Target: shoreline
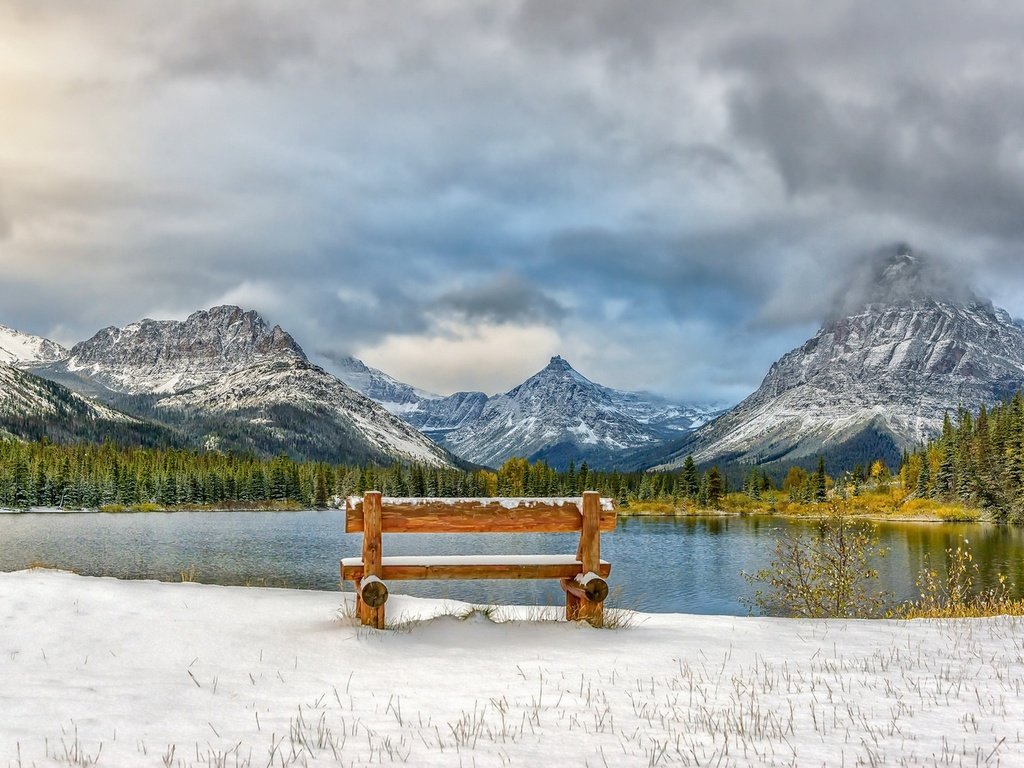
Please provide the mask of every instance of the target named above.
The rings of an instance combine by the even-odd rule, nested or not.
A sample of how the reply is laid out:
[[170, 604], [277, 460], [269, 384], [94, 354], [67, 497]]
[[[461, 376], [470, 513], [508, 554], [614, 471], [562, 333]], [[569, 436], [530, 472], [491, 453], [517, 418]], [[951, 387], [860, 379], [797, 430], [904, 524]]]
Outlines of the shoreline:
[[[13, 515], [136, 514], [215, 513], [229, 512], [270, 513], [304, 512], [315, 511], [320, 512], [343, 511], [338, 507], [315, 508], [292, 505], [228, 507], [187, 507], [119, 508], [115, 509], [38, 507], [23, 509], [0, 508], [0, 515]], [[683, 509], [676, 510], [645, 509], [631, 506], [617, 511], [619, 518], [693, 519], [752, 518], [814, 521], [827, 514], [810, 512], [803, 514], [763, 510]], [[1007, 525], [993, 520], [980, 511], [972, 511], [972, 515], [963, 517], [944, 517], [938, 514], [892, 515], [869, 513], [865, 514], [854, 511], [849, 514], [849, 519], [883, 523], [941, 523]]]
[[[711, 509], [666, 511], [637, 509], [628, 508], [624, 510], [620, 508], [617, 515], [621, 518], [667, 518], [671, 519], [730, 518], [751, 518], [797, 520], [812, 522], [826, 515], [814, 513], [796, 514], [784, 512], [719, 510]], [[944, 517], [937, 515], [906, 515], [862, 514], [854, 511], [849, 514], [849, 519], [883, 523], [887, 522], [898, 523], [942, 523], [1006, 525], [992, 520], [980, 513], [975, 517], [961, 519]]]

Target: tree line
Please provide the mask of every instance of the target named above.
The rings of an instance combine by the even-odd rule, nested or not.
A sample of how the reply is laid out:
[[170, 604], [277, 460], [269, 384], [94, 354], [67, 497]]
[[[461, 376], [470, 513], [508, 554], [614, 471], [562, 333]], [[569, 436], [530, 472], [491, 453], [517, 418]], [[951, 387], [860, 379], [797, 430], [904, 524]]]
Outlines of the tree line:
[[[359, 465], [295, 460], [284, 455], [275, 458], [165, 446], [127, 447], [110, 442], [57, 444], [44, 437], [33, 442], [0, 439], [0, 508], [25, 508], [34, 506], [76, 508], [153, 505], [163, 508], [273, 504], [325, 507], [368, 490], [380, 490], [388, 496], [456, 497], [467, 496], [571, 496], [593, 489], [625, 506], [637, 502], [689, 503], [712, 509], [730, 492], [728, 476], [716, 467], [700, 470], [690, 456], [677, 472], [650, 473], [591, 470], [585, 462], [560, 471], [541, 461], [511, 458], [497, 470], [463, 470], [415, 464]], [[1024, 395], [989, 409], [983, 406], [976, 416], [964, 408], [945, 419], [941, 435], [905, 455], [895, 476], [881, 459], [832, 479], [822, 458], [813, 472], [794, 466], [779, 481], [762, 468], [752, 466], [738, 490], [755, 500], [786, 494], [791, 502], [820, 503], [833, 493], [856, 496], [864, 483], [887, 486], [895, 480], [908, 496], [969, 505], [990, 511], [997, 520], [1024, 522]]]
[[947, 502], [958, 502], [990, 511], [996, 520], [1024, 523], [1024, 397], [1018, 392], [1013, 398], [990, 409], [983, 405], [976, 416], [966, 409], [960, 409], [953, 418], [946, 414], [941, 434], [917, 450], [906, 455], [900, 472], [902, 486], [921, 498], [931, 498]]
[[728, 491], [726, 479], [716, 468], [700, 473], [690, 458], [680, 472], [655, 474], [636, 472], [592, 471], [585, 462], [558, 472], [543, 461], [531, 462], [521, 458], [508, 459], [497, 471], [442, 468], [420, 464], [352, 465], [297, 461], [283, 455], [269, 459], [248, 455], [176, 448], [126, 447], [107, 442], [98, 445], [82, 443], [58, 444], [45, 439], [32, 442], [0, 439], [0, 508], [54, 507], [83, 508], [155, 506], [159, 508], [233, 506], [265, 504], [325, 507], [340, 503], [345, 497], [377, 489], [390, 496], [453, 497], [535, 496], [573, 496], [593, 489], [626, 505], [633, 501], [694, 499], [711, 506]]

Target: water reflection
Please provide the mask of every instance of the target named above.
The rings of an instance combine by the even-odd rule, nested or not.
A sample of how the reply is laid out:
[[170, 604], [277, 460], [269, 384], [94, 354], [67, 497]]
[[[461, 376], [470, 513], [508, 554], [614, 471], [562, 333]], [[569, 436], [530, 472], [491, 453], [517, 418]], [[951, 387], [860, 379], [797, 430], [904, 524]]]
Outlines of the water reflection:
[[[343, 534], [343, 514], [336, 511], [308, 511], [292, 513], [247, 512], [126, 514], [0, 515], [0, 570], [16, 570], [38, 563], [91, 575], [179, 580], [183, 571], [194, 570], [196, 580], [213, 583], [285, 586], [294, 588], [337, 589], [338, 559], [359, 554], [360, 536]], [[757, 517], [712, 518], [622, 518], [616, 532], [602, 536], [603, 557], [614, 564], [610, 581], [615, 604], [643, 611], [730, 614], [745, 614], [754, 589], [741, 576], [769, 565], [777, 536], [796, 533], [815, 534], [814, 522]], [[999, 573], [1024, 586], [1024, 531], [982, 524], [879, 523], [879, 537], [888, 554], [877, 562], [882, 587], [903, 601], [916, 597], [915, 577], [926, 567], [946, 569], [946, 550], [968, 539], [984, 586], [994, 585]], [[577, 537], [572, 534], [392, 535], [384, 536], [384, 554], [555, 554], [575, 551]], [[448, 597], [480, 603], [557, 604], [564, 598], [556, 583], [543, 581], [478, 581], [474, 582], [405, 582], [393, 587], [396, 592], [434, 597]]]

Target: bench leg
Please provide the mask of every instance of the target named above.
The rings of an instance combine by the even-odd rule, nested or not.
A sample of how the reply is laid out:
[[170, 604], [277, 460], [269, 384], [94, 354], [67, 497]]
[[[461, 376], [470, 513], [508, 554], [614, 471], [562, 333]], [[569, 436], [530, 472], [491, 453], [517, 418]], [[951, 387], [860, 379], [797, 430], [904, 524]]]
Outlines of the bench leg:
[[566, 615], [566, 621], [575, 621], [579, 619], [582, 605], [582, 600], [576, 596], [567, 591], [565, 592]]
[[582, 600], [580, 606], [577, 619], [586, 621], [595, 627], [601, 627], [603, 624], [603, 602], [598, 603], [587, 600]]
[[355, 615], [362, 620], [364, 606], [361, 595], [361, 584], [359, 580], [355, 580], [353, 581], [355, 596]]

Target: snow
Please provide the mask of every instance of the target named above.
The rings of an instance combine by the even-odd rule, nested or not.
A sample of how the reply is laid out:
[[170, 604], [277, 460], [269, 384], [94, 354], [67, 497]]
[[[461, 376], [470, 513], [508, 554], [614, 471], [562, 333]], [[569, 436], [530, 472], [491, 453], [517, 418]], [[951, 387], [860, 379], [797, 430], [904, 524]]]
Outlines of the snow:
[[[540, 497], [520, 498], [498, 497], [456, 497], [444, 498], [422, 497], [382, 497], [382, 505], [413, 506], [464, 506], [474, 504], [484, 506], [498, 504], [503, 508], [509, 510], [539, 506], [547, 507], [572, 505], [582, 510], [582, 497]], [[601, 511], [610, 512], [615, 510], [614, 499], [601, 497]], [[348, 508], [354, 508], [363, 502], [363, 496], [348, 496], [347, 501]]]
[[[390, 556], [381, 558], [382, 566], [431, 566], [454, 565], [464, 566], [511, 565], [577, 565], [581, 563], [575, 555], [479, 555], [457, 556]], [[361, 557], [342, 558], [342, 566], [355, 566], [362, 565], [363, 561]], [[608, 564], [603, 559], [601, 564]]]
[[924, 765], [1024, 765], [1021, 618], [933, 622], [817, 621], [640, 614], [629, 628], [607, 631], [550, 619], [562, 610], [517, 608], [471, 613], [463, 603], [391, 597], [388, 616], [407, 620], [400, 631], [370, 631], [337, 613], [351, 610], [352, 594], [119, 581], [39, 570], [0, 575], [0, 766], [97, 765], [106, 768], [149, 766], [357, 766], [402, 763], [415, 766]]
[[52, 362], [67, 355], [67, 350], [53, 342], [41, 337], [26, 334], [0, 324], [0, 363], [5, 363], [13, 365], [25, 365], [42, 364]]

